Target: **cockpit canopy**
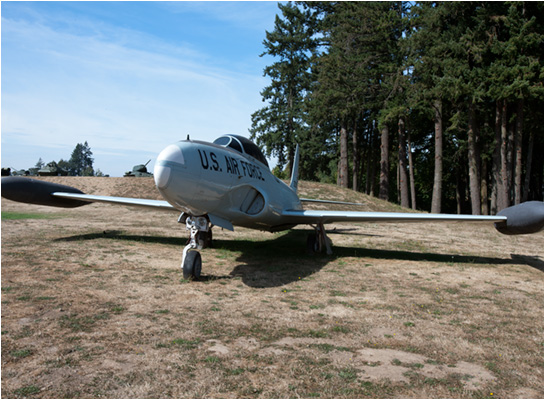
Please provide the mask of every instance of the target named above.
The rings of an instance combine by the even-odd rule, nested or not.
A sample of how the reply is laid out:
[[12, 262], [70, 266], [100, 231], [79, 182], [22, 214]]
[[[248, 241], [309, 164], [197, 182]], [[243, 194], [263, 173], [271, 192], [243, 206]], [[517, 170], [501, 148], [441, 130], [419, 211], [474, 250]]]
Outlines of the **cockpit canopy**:
[[240, 153], [249, 155], [269, 168], [268, 163], [266, 159], [261, 151], [258, 146], [246, 138], [238, 135], [224, 135], [215, 140], [213, 143], [224, 147], [228, 147]]

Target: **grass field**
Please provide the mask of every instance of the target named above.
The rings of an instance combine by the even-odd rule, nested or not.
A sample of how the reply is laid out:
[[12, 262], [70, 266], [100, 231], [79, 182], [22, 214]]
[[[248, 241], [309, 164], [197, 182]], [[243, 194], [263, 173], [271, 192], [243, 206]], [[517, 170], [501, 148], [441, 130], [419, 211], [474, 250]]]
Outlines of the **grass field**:
[[[204, 279], [198, 282], [184, 282], [179, 265], [187, 235], [176, 214], [96, 204], [69, 210], [19, 204], [2, 199], [2, 398], [200, 398], [250, 397], [255, 398], [543, 398], [544, 325], [543, 233], [517, 237], [503, 236], [486, 224], [333, 224], [327, 227], [333, 243], [334, 256], [307, 256], [305, 227], [275, 234], [239, 229], [233, 232], [214, 229], [214, 248], [202, 250]], [[97, 194], [155, 198], [152, 180], [121, 178], [56, 178], [61, 182]], [[301, 182], [302, 196], [364, 201], [370, 210], [391, 211], [400, 208], [334, 187]]]

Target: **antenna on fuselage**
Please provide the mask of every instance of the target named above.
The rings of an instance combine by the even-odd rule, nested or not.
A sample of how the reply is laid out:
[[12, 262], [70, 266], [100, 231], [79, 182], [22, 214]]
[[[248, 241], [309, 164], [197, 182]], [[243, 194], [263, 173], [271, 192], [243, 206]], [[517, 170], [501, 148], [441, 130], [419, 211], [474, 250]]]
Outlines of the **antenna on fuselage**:
[[191, 135], [187, 134], [187, 139], [185, 140], [190, 141], [190, 136]]

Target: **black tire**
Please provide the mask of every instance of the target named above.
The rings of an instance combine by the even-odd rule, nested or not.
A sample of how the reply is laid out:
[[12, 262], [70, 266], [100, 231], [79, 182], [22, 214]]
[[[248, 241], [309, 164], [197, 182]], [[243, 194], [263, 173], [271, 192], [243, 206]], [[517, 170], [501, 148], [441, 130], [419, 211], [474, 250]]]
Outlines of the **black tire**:
[[317, 238], [315, 234], [309, 234], [307, 237], [307, 252], [309, 255], [313, 255], [317, 253], [318, 253], [318, 243]]
[[183, 269], [183, 275], [184, 279], [192, 279], [197, 280], [201, 277], [202, 261], [201, 256], [199, 252], [195, 250], [189, 250], [186, 255], [184, 262]]

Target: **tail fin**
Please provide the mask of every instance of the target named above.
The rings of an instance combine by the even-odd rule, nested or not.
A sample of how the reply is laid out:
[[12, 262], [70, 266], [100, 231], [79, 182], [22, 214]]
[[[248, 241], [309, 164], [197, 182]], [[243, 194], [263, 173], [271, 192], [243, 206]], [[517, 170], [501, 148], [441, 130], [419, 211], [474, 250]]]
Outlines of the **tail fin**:
[[298, 168], [299, 164], [300, 152], [299, 144], [297, 144], [292, 168], [292, 172], [290, 184], [289, 186], [296, 192], [297, 192], [298, 182]]

